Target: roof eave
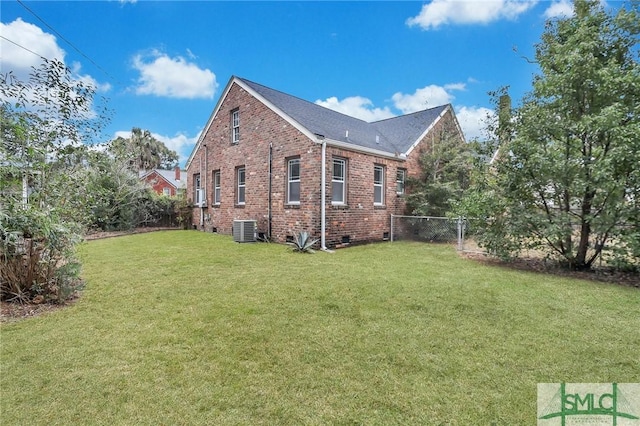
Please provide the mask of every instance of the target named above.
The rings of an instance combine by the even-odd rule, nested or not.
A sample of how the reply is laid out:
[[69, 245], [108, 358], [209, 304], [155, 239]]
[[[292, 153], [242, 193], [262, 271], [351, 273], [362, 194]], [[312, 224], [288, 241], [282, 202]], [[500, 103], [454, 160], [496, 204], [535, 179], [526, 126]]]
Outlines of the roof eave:
[[201, 145], [221, 106], [229, 91], [232, 86], [233, 82], [237, 80], [236, 76], [232, 76], [227, 84], [218, 101], [207, 122], [205, 127], [201, 133], [185, 165], [185, 170], [189, 168], [192, 161], [196, 153], [199, 149]]
[[330, 146], [343, 149], [372, 155], [376, 156], [381, 157], [404, 161], [406, 159], [406, 155], [399, 153], [393, 153], [389, 152], [361, 146], [350, 143], [327, 138], [317, 138], [315, 141], [319, 143], [326, 142], [328, 146]]
[[186, 163], [185, 168], [189, 168], [190, 164], [203, 141], [221, 106], [234, 83], [239, 86], [282, 118], [306, 136], [311, 140], [316, 140], [314, 133], [299, 123], [248, 85], [241, 79], [233, 75], [227, 84], [227, 85], [208, 121], [195, 146], [189, 158]]
[[438, 116], [425, 130], [418, 138], [409, 148], [405, 153], [406, 156], [409, 156], [411, 153], [418, 145], [424, 138], [437, 124], [446, 114], [447, 112], [451, 110], [451, 106], [449, 103]]
[[255, 98], [266, 106], [290, 124], [295, 128], [306, 136], [311, 140], [316, 140], [315, 134], [306, 127], [301, 124], [295, 120], [289, 115], [259, 93], [252, 88], [239, 78], [235, 78], [237, 84], [249, 93]]

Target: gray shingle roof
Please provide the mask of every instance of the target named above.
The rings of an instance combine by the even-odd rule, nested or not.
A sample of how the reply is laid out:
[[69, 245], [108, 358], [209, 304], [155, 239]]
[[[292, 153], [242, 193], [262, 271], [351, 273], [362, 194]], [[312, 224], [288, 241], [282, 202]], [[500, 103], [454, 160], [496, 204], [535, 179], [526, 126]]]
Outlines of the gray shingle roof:
[[279, 109], [312, 133], [337, 141], [348, 143], [361, 147], [383, 151], [393, 154], [406, 153], [418, 139], [437, 119], [449, 105], [444, 105], [409, 114], [370, 123], [332, 110], [245, 79], [237, 77], [241, 81], [274, 105]]

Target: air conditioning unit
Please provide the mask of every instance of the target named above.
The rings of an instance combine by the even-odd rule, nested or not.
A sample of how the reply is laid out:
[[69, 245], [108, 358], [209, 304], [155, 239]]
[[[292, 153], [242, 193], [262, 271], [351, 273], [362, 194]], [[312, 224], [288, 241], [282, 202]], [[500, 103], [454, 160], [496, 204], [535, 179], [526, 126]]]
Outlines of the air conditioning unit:
[[256, 230], [257, 226], [255, 220], [233, 220], [233, 237], [235, 242], [256, 242]]

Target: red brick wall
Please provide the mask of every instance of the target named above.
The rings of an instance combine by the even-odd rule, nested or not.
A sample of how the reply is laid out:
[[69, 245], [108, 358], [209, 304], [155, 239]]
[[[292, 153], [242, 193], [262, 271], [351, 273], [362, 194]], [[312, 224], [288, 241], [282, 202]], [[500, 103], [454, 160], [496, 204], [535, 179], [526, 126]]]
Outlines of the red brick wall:
[[163, 195], [164, 188], [169, 188], [170, 191], [169, 196], [176, 196], [176, 191], [174, 187], [165, 180], [162, 176], [155, 172], [151, 172], [144, 180], [150, 185], [151, 185], [153, 190], [158, 194]]
[[454, 129], [456, 128], [456, 121], [450, 109], [445, 114], [423, 139], [413, 151], [408, 156], [405, 167], [409, 170], [409, 175], [413, 177], [420, 177], [423, 172], [420, 163], [420, 158], [422, 154], [433, 146], [433, 144], [438, 142], [445, 128]]
[[[277, 241], [284, 241], [286, 236], [305, 230], [315, 233], [316, 225], [319, 230], [319, 207], [313, 205], [319, 200], [319, 178], [314, 171], [319, 170], [321, 146], [312, 141], [235, 83], [229, 91], [203, 141], [206, 147], [201, 146], [192, 159], [187, 172], [188, 197], [193, 200], [193, 175], [201, 173], [202, 184], [205, 188], [208, 205], [205, 211], [205, 222], [201, 224], [201, 208], [194, 208], [193, 222], [198, 229], [210, 231], [214, 228], [220, 233], [231, 234], [233, 219], [250, 219], [257, 220], [259, 232], [268, 232], [268, 193], [269, 177], [268, 168], [270, 143], [272, 147], [272, 219], [272, 237]], [[286, 158], [301, 157], [301, 202], [299, 206], [285, 206], [287, 177]], [[236, 170], [240, 165], [245, 167], [246, 197], [244, 207], [236, 204]], [[231, 111], [237, 108], [240, 112], [240, 141], [236, 144], [231, 144]], [[213, 207], [213, 173], [217, 169], [221, 173], [221, 204]]]
[[[397, 168], [404, 168], [405, 164], [401, 161], [382, 157], [377, 157], [358, 152], [327, 147], [327, 176], [326, 241], [328, 246], [341, 245], [344, 239], [353, 242], [378, 241], [389, 236], [384, 234], [390, 232], [390, 214], [402, 214], [404, 207], [404, 201], [396, 192], [396, 174]], [[346, 205], [332, 205], [331, 200], [332, 165], [334, 156], [346, 160]], [[382, 206], [374, 206], [374, 165], [384, 166], [384, 202]]]
[[[307, 231], [319, 239], [321, 230], [320, 188], [321, 182], [321, 145], [311, 140], [236, 84], [233, 84], [221, 105], [199, 149], [194, 155], [187, 170], [187, 197], [193, 199], [194, 174], [200, 173], [202, 185], [206, 190], [207, 205], [205, 209], [194, 208], [193, 223], [195, 228], [210, 232], [214, 229], [221, 234], [232, 234], [233, 219], [257, 219], [258, 230], [266, 234], [268, 230], [269, 145], [272, 145], [272, 240], [281, 242], [300, 231]], [[398, 167], [407, 169], [410, 175], [417, 176], [420, 172], [418, 157], [421, 151], [417, 148], [407, 161], [378, 157], [328, 146], [326, 153], [326, 242], [328, 247], [340, 246], [346, 238], [351, 244], [381, 240], [390, 230], [390, 214], [404, 214], [404, 200], [396, 195], [396, 171]], [[332, 160], [334, 156], [347, 160], [347, 199], [345, 206], [331, 206]], [[300, 205], [286, 205], [287, 160], [298, 156], [301, 161]], [[385, 166], [384, 206], [374, 206], [373, 193], [373, 177], [375, 164]], [[246, 202], [244, 206], [236, 205], [236, 168], [244, 165], [246, 173]], [[240, 112], [240, 140], [238, 144], [231, 143], [231, 111], [237, 108]], [[218, 170], [221, 176], [221, 204], [213, 207], [213, 172]]]

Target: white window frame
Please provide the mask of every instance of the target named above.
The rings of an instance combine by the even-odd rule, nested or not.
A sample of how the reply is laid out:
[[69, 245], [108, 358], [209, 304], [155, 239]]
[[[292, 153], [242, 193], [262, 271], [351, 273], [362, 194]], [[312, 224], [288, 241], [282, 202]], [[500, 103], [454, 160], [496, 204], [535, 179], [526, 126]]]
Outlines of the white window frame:
[[[380, 165], [374, 165], [374, 174], [373, 178], [374, 194], [374, 206], [384, 206], [384, 190], [385, 170], [384, 166]], [[378, 201], [376, 198], [376, 191], [378, 190], [380, 194], [380, 198]], [[375, 174], [380, 173], [380, 178], [378, 181]]]
[[[244, 166], [238, 167], [236, 172], [237, 188], [236, 200], [238, 205], [245, 205], [246, 199], [246, 170]], [[242, 180], [240, 179], [242, 174]]]
[[[301, 162], [299, 157], [297, 158], [292, 158], [287, 161], [287, 204], [300, 205], [301, 189]], [[292, 190], [292, 185], [298, 184], [298, 199], [296, 200], [291, 198]], [[297, 179], [292, 173], [292, 166], [296, 164], [298, 165], [298, 174]]]
[[[346, 185], [347, 163], [347, 159], [338, 158], [334, 158], [332, 162], [332, 188], [332, 205], [346, 205]], [[336, 176], [335, 172], [335, 168], [337, 164], [341, 165], [342, 172], [342, 176]], [[335, 187], [338, 185], [342, 186], [339, 195], [340, 195], [339, 199], [335, 199], [337, 194], [336, 195]]]
[[171, 191], [169, 187], [163, 187], [163, 196], [169, 196], [171, 195]]
[[221, 181], [220, 170], [218, 170], [213, 172], [213, 178], [214, 200], [213, 201], [214, 205], [220, 205], [221, 199]]
[[406, 169], [399, 168], [397, 169], [396, 178], [396, 194], [401, 195], [405, 194], [405, 189], [407, 172]]
[[233, 144], [237, 144], [240, 140], [240, 126], [239, 109], [236, 109], [231, 112], [232, 138], [232, 142]]
[[200, 173], [196, 173], [198, 174], [194, 174], [194, 190], [193, 201], [195, 205], [200, 205], [201, 201], [200, 199], [202, 195], [201, 188], [201, 177]]

